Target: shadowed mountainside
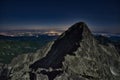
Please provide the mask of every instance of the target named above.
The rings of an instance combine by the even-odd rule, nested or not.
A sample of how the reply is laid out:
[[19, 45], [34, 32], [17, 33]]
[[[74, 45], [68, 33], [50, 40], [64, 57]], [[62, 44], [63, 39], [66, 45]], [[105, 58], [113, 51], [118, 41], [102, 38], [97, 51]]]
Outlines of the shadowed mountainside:
[[[59, 36], [57, 40], [53, 42], [53, 43], [46, 46], [38, 52], [34, 54], [30, 55], [19, 56], [19, 58], [14, 59], [10, 65], [9, 64], [10, 70], [10, 74], [7, 76], [11, 79], [9, 80], [119, 80], [120, 78], [120, 56], [118, 52], [114, 46], [110, 43], [105, 42], [107, 43], [100, 42], [104, 40], [102, 39], [95, 39], [91, 32], [88, 28], [86, 24], [83, 22], [78, 22], [71, 27], [60, 36]], [[17, 63], [15, 62], [18, 61]]]
[[[61, 68], [62, 66], [62, 61], [64, 60], [64, 56], [66, 56], [68, 54], [72, 55], [74, 54], [70, 53], [76, 51], [78, 47], [80, 47], [79, 43], [82, 39], [83, 35], [82, 37], [83, 32], [86, 32], [83, 34], [87, 35], [91, 35], [91, 33], [87, 27], [86, 24], [83, 23], [83, 22], [79, 22], [81, 23], [76, 23], [78, 24], [74, 25], [61, 35], [54, 43], [51, 49], [46, 56], [42, 59], [36, 62], [29, 67], [36, 68], [40, 68], [38, 67], [47, 68], [51, 67], [54, 68]], [[82, 26], [79, 26], [80, 25]]]

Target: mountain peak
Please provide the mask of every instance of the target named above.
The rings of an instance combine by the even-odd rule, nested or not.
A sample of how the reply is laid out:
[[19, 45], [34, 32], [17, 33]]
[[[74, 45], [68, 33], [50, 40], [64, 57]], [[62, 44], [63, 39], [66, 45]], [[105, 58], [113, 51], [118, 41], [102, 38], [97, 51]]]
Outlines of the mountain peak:
[[72, 28], [76, 29], [79, 28], [88, 29], [88, 27], [86, 23], [84, 22], [78, 22], [76, 23], [69, 28], [70, 29], [74, 29]]
[[85, 37], [86, 35], [86, 37], [92, 35], [92, 34], [87, 25], [85, 22], [80, 22], [76, 23], [73, 25], [58, 38], [63, 38], [65, 35], [65, 37], [68, 36], [74, 36], [81, 37], [81, 36]]
[[84, 22], [79, 22], [75, 24], [70, 28], [74, 28], [73, 27], [77, 29], [80, 29], [78, 28], [82, 29], [82, 32], [85, 33], [91, 34], [91, 32], [86, 23]]
[[[11, 69], [6, 73], [6, 67], [4, 71], [3, 68], [1, 69], [0, 74], [2, 74], [3, 76], [0, 75], [0, 79], [4, 76], [6, 80], [6, 77], [11, 80], [27, 80], [25, 79], [30, 80], [119, 80], [120, 78], [120, 67], [119, 69], [120, 63], [120, 56], [114, 46], [110, 42], [108, 45], [104, 45], [103, 43], [104, 39], [102, 37], [102, 40], [98, 38], [98, 40], [96, 40], [95, 36], [92, 35], [91, 32], [87, 26], [84, 22], [78, 22], [72, 26], [66, 31], [56, 40], [52, 43], [48, 45], [43, 48], [38, 52], [34, 54], [21, 55], [21, 56], [16, 58], [13, 63], [15, 62], [16, 64], [13, 65], [13, 67], [10, 66]], [[17, 62], [18, 63], [16, 63], [16, 59], [18, 59]], [[5, 77], [4, 73], [5, 74], [7, 75]], [[100, 42], [98, 41], [99, 39], [100, 41]]]
[[74, 25], [71, 25], [73, 26], [69, 28], [75, 27], [77, 28], [77, 27], [81, 28], [86, 27], [86, 23], [84, 22], [79, 22], [75, 23]]
[[66, 54], [73, 55], [75, 54], [70, 54], [73, 52], [77, 50], [80, 46], [79, 44], [83, 38], [85, 39], [89, 38], [93, 38], [94, 37], [90, 37], [91, 33], [87, 26], [84, 22], [80, 22], [78, 23], [77, 23], [72, 26], [59, 37], [58, 38], [54, 43], [51, 48], [51, 49], [46, 56], [42, 59], [36, 62], [32, 65], [29, 67], [36, 69], [39, 67], [46, 68], [52, 67], [53, 68], [60, 68], [62, 65], [62, 61], [64, 60], [64, 56], [68, 55]]

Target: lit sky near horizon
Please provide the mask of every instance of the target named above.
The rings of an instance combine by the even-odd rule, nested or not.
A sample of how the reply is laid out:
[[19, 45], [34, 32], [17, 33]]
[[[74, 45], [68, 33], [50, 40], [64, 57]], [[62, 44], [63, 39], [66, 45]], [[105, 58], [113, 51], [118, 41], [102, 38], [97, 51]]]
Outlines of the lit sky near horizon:
[[92, 31], [99, 32], [107, 32], [116, 33], [120, 33], [120, 8], [119, 10], [120, 4], [119, 6], [120, 2], [119, 0], [0, 0], [0, 30], [4, 30], [21, 29], [45, 29], [43, 28], [52, 29], [65, 29], [77, 22], [82, 21], [86, 22]]

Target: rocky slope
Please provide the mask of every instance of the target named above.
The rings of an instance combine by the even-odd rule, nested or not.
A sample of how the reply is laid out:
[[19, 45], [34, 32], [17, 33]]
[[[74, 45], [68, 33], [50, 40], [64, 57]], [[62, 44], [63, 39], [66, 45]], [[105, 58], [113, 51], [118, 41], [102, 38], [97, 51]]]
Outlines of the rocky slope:
[[62, 34], [57, 40], [52, 43], [51, 43], [41, 50], [36, 53], [29, 55], [24, 55], [20, 56], [13, 60], [13, 61], [9, 66], [7, 75], [7, 79], [14, 80], [119, 80], [120, 78], [120, 56], [118, 53], [118, 52], [112, 44], [108, 43], [102, 44], [104, 43], [102, 43], [96, 39], [94, 37], [91, 32], [88, 28], [86, 24], [84, 22], [80, 22], [75, 24]]

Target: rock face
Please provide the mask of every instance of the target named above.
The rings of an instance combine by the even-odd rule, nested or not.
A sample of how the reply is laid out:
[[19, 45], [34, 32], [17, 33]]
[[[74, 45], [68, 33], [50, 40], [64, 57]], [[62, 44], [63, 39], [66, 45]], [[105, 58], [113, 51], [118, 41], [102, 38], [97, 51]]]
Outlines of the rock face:
[[71, 55], [74, 53], [70, 53], [76, 51], [79, 46], [80, 48], [80, 45], [79, 44], [83, 37], [83, 36], [86, 37], [90, 37], [91, 35], [91, 33], [85, 24], [81, 22], [82, 23], [78, 23], [74, 25], [70, 28], [57, 39], [53, 45], [51, 49], [46, 56], [42, 59], [38, 61], [29, 67], [35, 68], [33, 69], [41, 67], [42, 68], [50, 68], [48, 67], [55, 68], [60, 68], [62, 67], [62, 63], [64, 59], [64, 56], [68, 55], [66, 54], [71, 54]]
[[[102, 41], [100, 40], [95, 39], [91, 32], [88, 28], [86, 24], [84, 22], [80, 22], [75, 24], [66, 31], [60, 36], [59, 35], [58, 39], [49, 45], [47, 46], [42, 50], [37, 53], [30, 55], [26, 55], [22, 56], [22, 61], [21, 59], [21, 55], [19, 60], [17, 57], [9, 66], [10, 67], [9, 72], [9, 79], [12, 80], [119, 80], [120, 78], [120, 56], [118, 53], [118, 52], [112, 44], [108, 43], [103, 44], [99, 41]], [[18, 61], [16, 64], [15, 62], [18, 60]]]

